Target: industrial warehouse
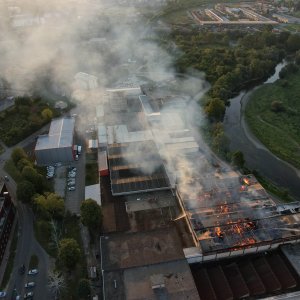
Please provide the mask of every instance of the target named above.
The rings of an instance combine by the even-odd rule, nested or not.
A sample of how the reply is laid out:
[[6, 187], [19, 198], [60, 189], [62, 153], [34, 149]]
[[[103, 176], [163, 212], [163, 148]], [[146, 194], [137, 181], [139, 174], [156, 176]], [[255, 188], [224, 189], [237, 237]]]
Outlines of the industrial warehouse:
[[61, 118], [52, 120], [48, 134], [39, 136], [36, 144], [35, 151], [35, 155], [36, 161], [38, 165], [50, 165], [59, 162], [72, 162], [75, 158], [75, 153], [73, 148], [74, 142], [74, 136], [75, 118]]
[[[109, 90], [107, 96], [97, 110], [98, 132], [98, 162], [101, 190], [111, 202], [102, 202], [104, 217], [104, 234], [100, 243], [104, 264], [102, 268], [105, 298], [110, 299], [114, 298], [139, 299], [139, 295], [144, 294], [151, 299], [160, 296], [172, 299], [198, 299], [211, 300], [247, 299], [296, 291], [299, 287], [300, 266], [297, 268], [296, 260], [286, 249], [300, 240], [300, 204], [277, 205], [253, 175], [241, 175], [225, 164], [216, 165], [210, 161], [205, 149], [199, 144], [189, 126], [188, 117], [181, 112], [189, 110], [189, 98], [176, 94], [158, 93], [156, 88], [143, 86], [139, 89]], [[190, 268], [196, 285], [184, 285], [187, 278], [192, 279], [187, 266]], [[134, 281], [136, 285], [136, 292], [129, 292]], [[185, 280], [182, 284], [176, 279], [183, 276]], [[120, 235], [114, 231], [125, 232]], [[195, 286], [199, 295], [195, 295]]]

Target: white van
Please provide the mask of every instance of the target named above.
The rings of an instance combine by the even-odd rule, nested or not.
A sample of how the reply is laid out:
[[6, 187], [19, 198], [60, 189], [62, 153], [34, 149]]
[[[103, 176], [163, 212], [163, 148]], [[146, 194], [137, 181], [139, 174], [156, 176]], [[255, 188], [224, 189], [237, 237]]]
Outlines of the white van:
[[77, 148], [77, 154], [80, 155], [82, 150], [82, 146], [80, 145], [78, 145]]

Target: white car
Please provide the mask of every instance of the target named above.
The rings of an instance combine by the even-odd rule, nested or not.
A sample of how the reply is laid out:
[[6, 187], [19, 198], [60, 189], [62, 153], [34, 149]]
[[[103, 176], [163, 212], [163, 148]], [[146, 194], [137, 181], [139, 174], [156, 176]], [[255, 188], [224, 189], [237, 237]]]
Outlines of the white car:
[[36, 269], [31, 269], [30, 271], [29, 269], [28, 275], [34, 275], [38, 274], [38, 270]]
[[35, 282], [29, 282], [25, 284], [25, 288], [30, 288], [35, 286]]
[[71, 186], [69, 187], [68, 188], [69, 191], [74, 191], [75, 189], [75, 187], [73, 186]]
[[6, 296], [6, 292], [2, 291], [0, 291], [0, 298], [5, 298]]
[[29, 292], [24, 294], [24, 299], [30, 299], [28, 298], [32, 299], [34, 294], [33, 292]]

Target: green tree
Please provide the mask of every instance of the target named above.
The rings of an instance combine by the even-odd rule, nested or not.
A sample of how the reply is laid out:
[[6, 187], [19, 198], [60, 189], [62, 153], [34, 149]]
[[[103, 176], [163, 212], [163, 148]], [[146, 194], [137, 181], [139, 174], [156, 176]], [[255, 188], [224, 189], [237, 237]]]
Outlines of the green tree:
[[16, 192], [18, 200], [23, 202], [26, 203], [30, 203], [32, 199], [32, 198], [36, 192], [34, 185], [31, 182], [24, 180], [17, 185], [17, 190]]
[[43, 176], [37, 172], [34, 168], [29, 166], [25, 166], [22, 171], [22, 177], [26, 180], [30, 181], [34, 185], [37, 192], [43, 192], [44, 186], [43, 182], [44, 180]]
[[286, 45], [287, 49], [287, 50], [292, 52], [300, 50], [300, 36], [297, 34], [293, 34], [288, 37]]
[[60, 219], [58, 218], [63, 218], [65, 210], [64, 199], [57, 194], [53, 193], [48, 193], [47, 196], [46, 208], [53, 218]]
[[18, 160], [24, 159], [28, 159], [27, 155], [23, 149], [19, 147], [15, 148], [14, 148], [12, 152], [11, 157], [15, 165], [20, 161]]
[[277, 112], [281, 112], [285, 110], [283, 103], [280, 101], [276, 101], [276, 100], [272, 102], [271, 105], [271, 110], [277, 113]]
[[80, 279], [77, 290], [79, 298], [82, 299], [90, 299], [91, 290], [89, 282], [87, 279]]
[[37, 195], [34, 199], [34, 203], [39, 214], [47, 218], [62, 219], [64, 215], [65, 209], [64, 200], [58, 195], [54, 193], [46, 193], [43, 195]]
[[81, 214], [81, 222], [86, 226], [90, 229], [89, 230], [94, 232], [100, 229], [102, 222], [102, 212], [101, 208], [94, 199], [88, 199], [84, 201], [83, 201], [80, 208]]
[[213, 150], [220, 154], [224, 156], [228, 150], [228, 147], [229, 141], [224, 131], [223, 124], [220, 122], [216, 123], [212, 126], [212, 146]]
[[29, 181], [33, 183], [34, 183], [38, 174], [36, 170], [33, 167], [27, 166], [26, 165], [22, 171], [22, 174], [23, 178], [24, 178]]
[[41, 114], [43, 118], [43, 119], [48, 120], [52, 119], [53, 115], [53, 113], [51, 109], [47, 108], [45, 108], [41, 113]]
[[71, 269], [76, 266], [77, 261], [80, 259], [81, 253], [79, 246], [76, 240], [71, 238], [65, 238], [67, 239], [62, 239], [60, 242], [58, 253], [58, 259], [61, 265], [67, 269]]
[[205, 112], [210, 120], [215, 121], [222, 121], [225, 113], [225, 105], [223, 101], [218, 99], [211, 99], [208, 104], [205, 108]]
[[25, 158], [20, 159], [17, 163], [17, 165], [16, 165], [19, 171], [22, 172], [25, 167], [31, 167], [31, 168], [33, 167], [32, 162]]
[[245, 162], [243, 153], [241, 151], [237, 151], [233, 153], [232, 158], [232, 163], [239, 168], [243, 168]]

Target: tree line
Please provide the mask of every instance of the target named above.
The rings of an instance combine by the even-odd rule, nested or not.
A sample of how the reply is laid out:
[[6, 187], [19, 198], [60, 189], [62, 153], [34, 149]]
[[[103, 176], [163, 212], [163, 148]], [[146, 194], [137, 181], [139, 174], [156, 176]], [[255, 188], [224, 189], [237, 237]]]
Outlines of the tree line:
[[[31, 206], [35, 215], [35, 221], [45, 240], [46, 244], [50, 245], [52, 250], [50, 254], [56, 258], [56, 265], [54, 273], [58, 274], [62, 272], [64, 277], [69, 281], [69, 273], [77, 268], [84, 255], [78, 241], [67, 233], [66, 223], [77, 224], [77, 216], [72, 216], [66, 211], [64, 199], [59, 195], [53, 192], [53, 186], [45, 177], [45, 172], [44, 168], [36, 167], [22, 148], [15, 148], [12, 152], [11, 159], [14, 165], [21, 174], [21, 179], [17, 185], [17, 199], [22, 202]], [[101, 208], [94, 199], [88, 199], [82, 202], [80, 210], [81, 212], [81, 223], [87, 227], [93, 239], [99, 234], [102, 223], [102, 213]], [[90, 293], [91, 291], [88, 280], [84, 278], [84, 274], [79, 274], [80, 279], [78, 283], [77, 296], [81, 299], [90, 299]]]

